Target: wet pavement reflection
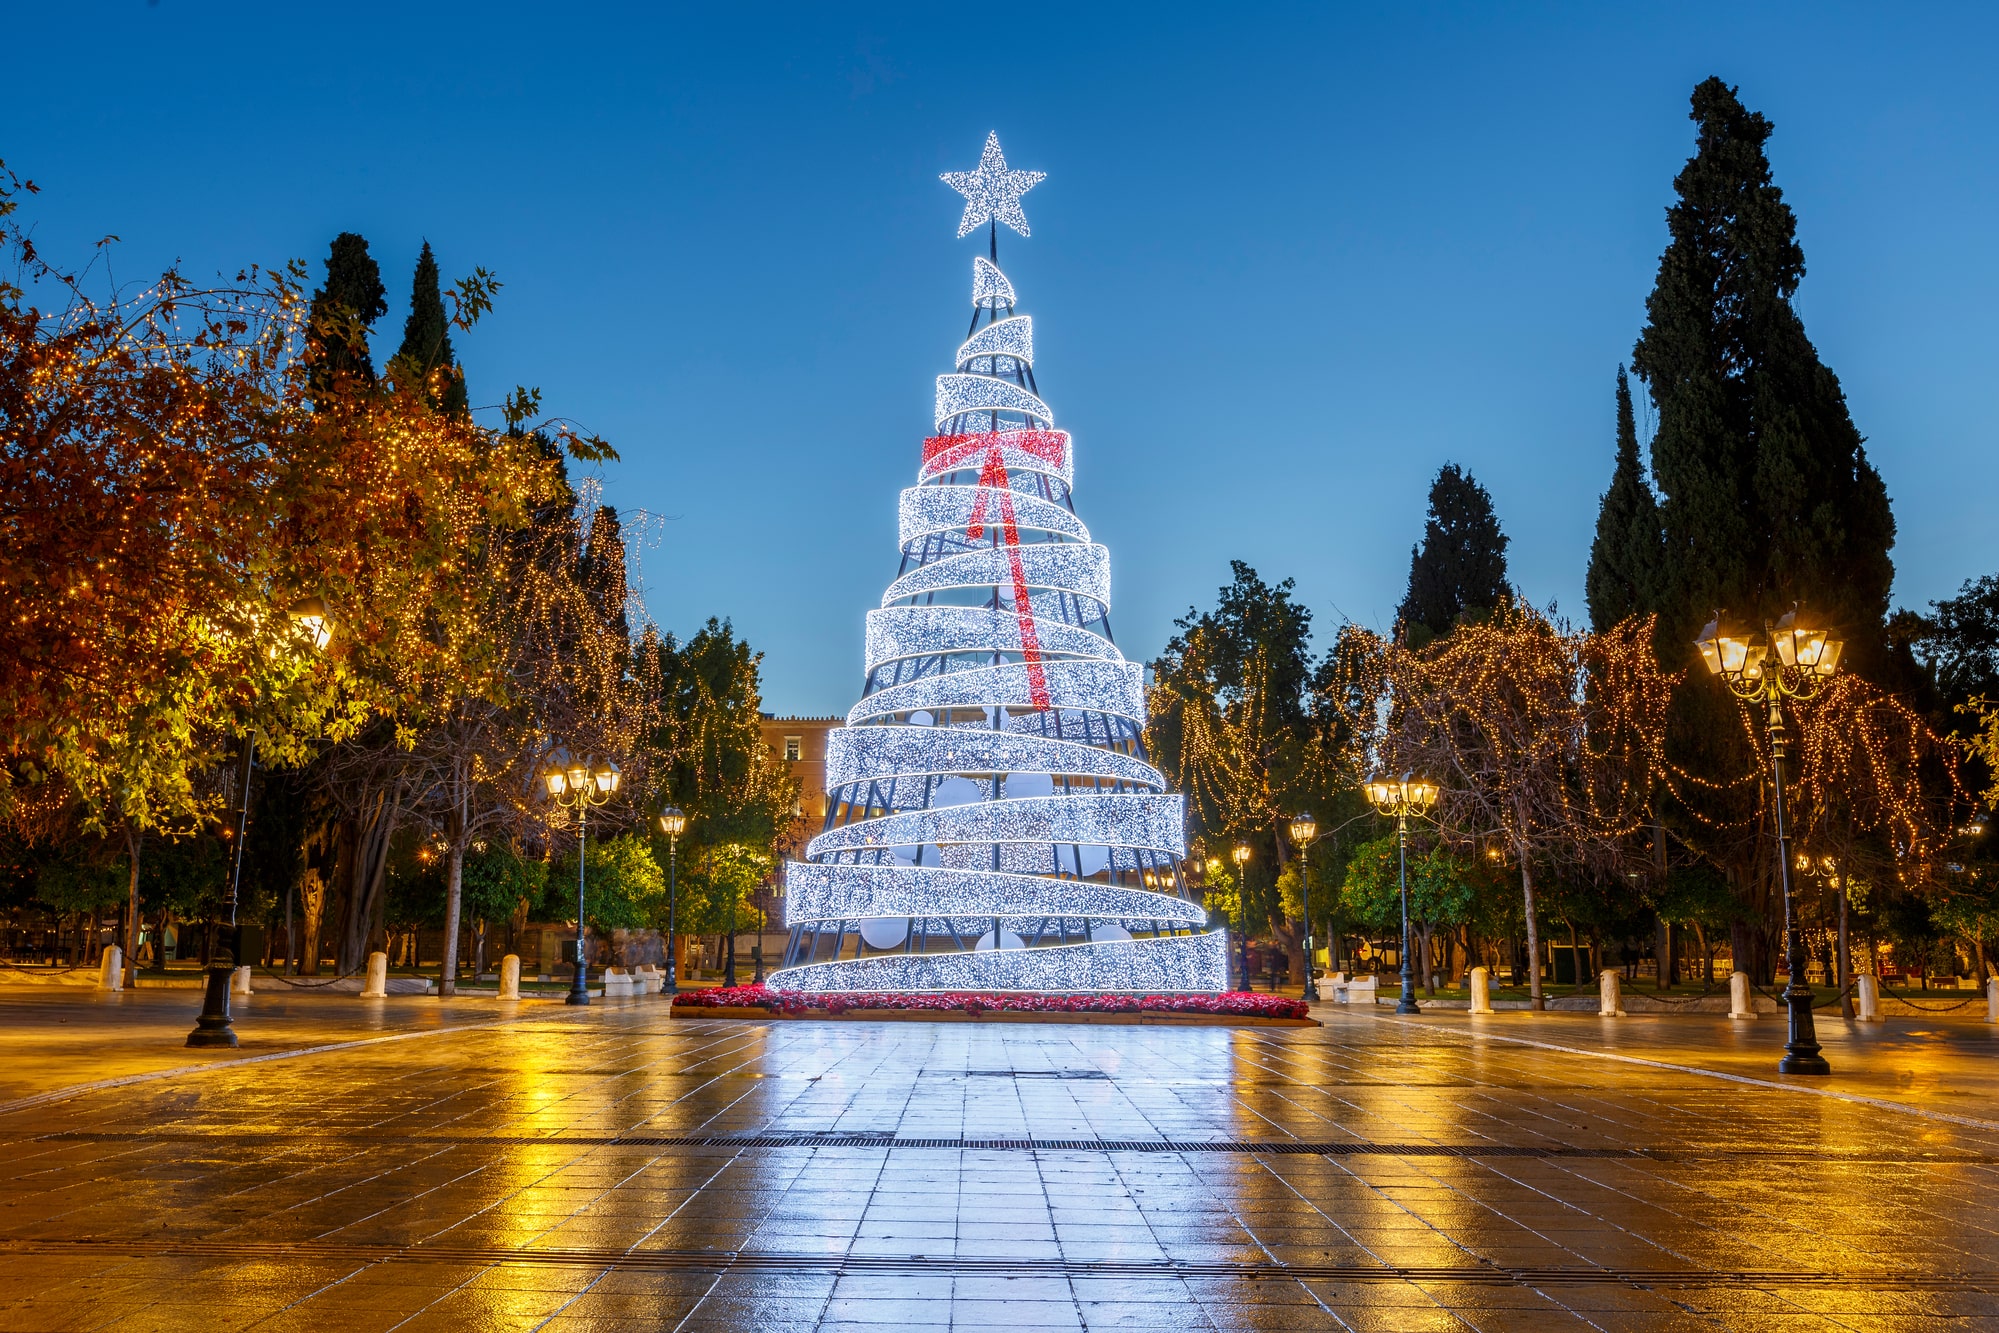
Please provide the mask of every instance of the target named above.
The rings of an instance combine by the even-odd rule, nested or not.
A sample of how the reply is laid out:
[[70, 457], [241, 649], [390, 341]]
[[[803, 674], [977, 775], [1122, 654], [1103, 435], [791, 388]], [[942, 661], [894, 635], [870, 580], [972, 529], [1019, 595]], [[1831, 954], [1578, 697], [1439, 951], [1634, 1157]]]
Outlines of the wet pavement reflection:
[[[774, 1023], [670, 1019], [656, 1000], [594, 1007], [455, 1001], [462, 1026], [437, 1027], [435, 999], [365, 1006], [352, 998], [292, 1001], [245, 1034], [286, 1058], [205, 1065], [53, 1100], [48, 1039], [0, 1036], [0, 1068], [27, 1042], [41, 1055], [1, 1108], [0, 1329], [1386, 1329], [1999, 1328], [1999, 1109], [1989, 1028], [1915, 1023], [1845, 1036], [1844, 1098], [1793, 1092], [1767, 1071], [1768, 1033], [1690, 1017], [1615, 1024], [1526, 1014], [1475, 1029], [1464, 1014], [1409, 1020], [1332, 1008], [1315, 1030], [984, 1023]], [[127, 1043], [182, 1016], [153, 999], [124, 1006]], [[16, 1029], [56, 1026], [57, 1000], [7, 998]], [[113, 1059], [86, 1077], [117, 1078]]]

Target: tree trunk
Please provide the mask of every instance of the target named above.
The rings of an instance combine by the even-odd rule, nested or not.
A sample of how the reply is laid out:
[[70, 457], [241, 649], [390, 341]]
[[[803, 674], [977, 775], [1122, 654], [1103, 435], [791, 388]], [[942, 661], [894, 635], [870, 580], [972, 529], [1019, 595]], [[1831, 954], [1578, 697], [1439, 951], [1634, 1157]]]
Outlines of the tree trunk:
[[1528, 961], [1527, 967], [1530, 990], [1530, 1008], [1537, 1011], [1546, 1010], [1540, 967], [1538, 926], [1532, 874], [1526, 847], [1517, 843], [1515, 849], [1521, 868], [1524, 915]]
[[128, 908], [126, 921], [122, 983], [128, 989], [135, 987], [139, 938], [139, 875], [143, 833], [127, 820], [125, 831], [129, 863]]
[[359, 971], [364, 963], [383, 885], [390, 846], [401, 812], [386, 790], [378, 793], [372, 806], [356, 823], [346, 910], [337, 965], [343, 974]]
[[447, 891], [439, 989], [440, 998], [454, 995], [457, 975], [462, 887], [463, 847], [455, 838], [449, 847], [447, 870]]
[[315, 868], [308, 867], [300, 877], [300, 901], [304, 919], [301, 939], [297, 951], [296, 974], [304, 976], [318, 976], [327, 893], [327, 885]]

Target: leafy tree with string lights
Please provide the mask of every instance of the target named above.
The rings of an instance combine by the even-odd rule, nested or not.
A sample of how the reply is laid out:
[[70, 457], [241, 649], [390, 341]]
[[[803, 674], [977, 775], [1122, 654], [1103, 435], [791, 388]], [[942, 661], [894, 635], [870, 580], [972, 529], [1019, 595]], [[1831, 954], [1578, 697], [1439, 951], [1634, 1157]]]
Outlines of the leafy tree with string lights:
[[[1485, 621], [1461, 624], [1448, 636], [1417, 650], [1354, 629], [1348, 651], [1348, 689], [1335, 696], [1354, 735], [1371, 735], [1374, 761], [1384, 771], [1415, 770], [1442, 784], [1436, 820], [1456, 849], [1467, 852], [1497, 840], [1518, 874], [1528, 957], [1541, 956], [1537, 882], [1546, 878], [1604, 877], [1615, 873], [1620, 843], [1641, 828], [1660, 762], [1664, 715], [1674, 678], [1660, 672], [1652, 655], [1650, 620], [1628, 621], [1604, 635], [1565, 630], [1529, 607], [1507, 606]], [[1530, 964], [1530, 992], [1537, 1008], [1544, 1002], [1539, 966]]]
[[1153, 667], [1154, 685], [1148, 704], [1147, 748], [1188, 797], [1190, 832], [1256, 845], [1274, 874], [1246, 874], [1250, 928], [1270, 928], [1292, 957], [1293, 972], [1302, 972], [1303, 923], [1285, 910], [1277, 883], [1292, 851], [1282, 826], [1325, 788], [1307, 698], [1313, 671], [1307, 647], [1312, 613], [1293, 599], [1291, 579], [1272, 586], [1245, 562], [1231, 561], [1233, 581], [1220, 589], [1215, 610], [1190, 610], [1175, 623], [1180, 630]]

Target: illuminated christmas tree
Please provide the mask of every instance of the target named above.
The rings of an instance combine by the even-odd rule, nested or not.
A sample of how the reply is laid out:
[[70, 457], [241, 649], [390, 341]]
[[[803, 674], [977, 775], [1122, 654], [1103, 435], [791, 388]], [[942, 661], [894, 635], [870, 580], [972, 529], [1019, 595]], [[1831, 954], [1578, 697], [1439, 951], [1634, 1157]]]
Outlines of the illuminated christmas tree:
[[865, 695], [828, 739], [826, 827], [786, 871], [787, 956], [771, 987], [806, 992], [916, 991], [1215, 992], [1226, 988], [1226, 940], [1187, 897], [1177, 867], [1186, 854], [1183, 803], [1145, 757], [1142, 667], [1124, 659], [1111, 638], [1109, 557], [1074, 512], [1072, 444], [1037, 391], [1031, 318], [1016, 313], [1016, 292], [997, 264], [997, 224], [1029, 234], [1019, 199], [1043, 174], [1009, 170], [993, 135], [976, 171], [942, 177], [967, 199], [959, 237], [988, 227], [989, 255], [973, 259], [972, 324], [949, 373], [936, 378], [935, 435], [925, 440], [916, 484], [900, 494], [901, 570], [867, 618]]

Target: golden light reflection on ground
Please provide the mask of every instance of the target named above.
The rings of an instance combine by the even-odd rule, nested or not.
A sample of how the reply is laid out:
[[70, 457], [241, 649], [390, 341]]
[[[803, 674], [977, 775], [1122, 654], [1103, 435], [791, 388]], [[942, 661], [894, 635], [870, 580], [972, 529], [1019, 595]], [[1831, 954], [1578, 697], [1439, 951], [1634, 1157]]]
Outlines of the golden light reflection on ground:
[[[1999, 1032], [1949, 1019], [1821, 1028], [1836, 1075], [1797, 1092], [1773, 1072], [1782, 1023], [1508, 1014], [1491, 1019], [1326, 1009], [1323, 1030], [674, 1021], [657, 1000], [593, 1006], [284, 997], [245, 1008], [243, 1048], [221, 1061], [180, 1054], [187, 997], [0, 993], [0, 1136], [7, 1176], [0, 1222], [0, 1329], [298, 1329], [1371, 1328], [1991, 1328], [1999, 1315]], [[145, 1079], [49, 1099], [56, 1090], [136, 1075]]]

